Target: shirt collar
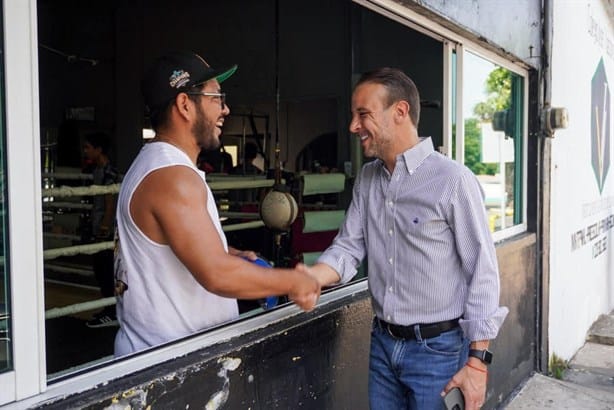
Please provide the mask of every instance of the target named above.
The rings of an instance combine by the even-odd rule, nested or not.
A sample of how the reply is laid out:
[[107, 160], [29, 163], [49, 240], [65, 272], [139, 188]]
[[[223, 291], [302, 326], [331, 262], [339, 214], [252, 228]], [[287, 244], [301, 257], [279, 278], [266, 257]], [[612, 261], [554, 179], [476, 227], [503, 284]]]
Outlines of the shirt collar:
[[434, 152], [434, 148], [433, 143], [431, 137], [421, 137], [419, 143], [407, 150], [403, 153], [398, 156], [397, 161], [399, 160], [402, 155], [408, 172], [416, 170], [422, 163], [426, 158]]

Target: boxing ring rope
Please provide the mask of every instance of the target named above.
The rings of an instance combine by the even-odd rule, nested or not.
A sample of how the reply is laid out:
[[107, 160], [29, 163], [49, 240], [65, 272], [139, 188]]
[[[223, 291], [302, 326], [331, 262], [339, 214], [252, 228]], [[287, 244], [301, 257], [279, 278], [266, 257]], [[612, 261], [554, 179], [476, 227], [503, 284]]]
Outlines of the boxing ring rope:
[[[64, 186], [42, 189], [42, 197], [48, 197], [94, 196], [119, 193], [121, 183], [107, 185], [94, 185], [79, 187]], [[258, 177], [225, 177], [208, 177], [208, 184], [212, 191], [242, 189], [265, 188], [273, 186], [275, 180], [269, 180]], [[104, 250], [114, 250], [114, 241], [106, 241], [96, 243], [71, 246], [44, 250], [43, 257], [46, 262], [62, 256], [73, 256], [81, 254], [94, 254]], [[45, 312], [45, 319], [53, 319], [73, 314], [102, 308], [116, 304], [115, 296], [50, 309]], [[223, 231], [227, 232], [257, 228], [265, 226], [258, 213], [226, 212], [220, 212], [220, 216], [231, 218], [248, 219], [258, 219], [251, 221], [232, 224], [222, 226]], [[44, 202], [44, 208], [69, 208], [91, 210], [93, 205], [74, 202]], [[87, 174], [57, 173], [44, 173], [44, 178], [69, 179], [91, 179], [91, 175]], [[82, 269], [51, 264], [46, 264], [46, 267], [61, 272], [83, 274], [92, 273], [90, 271]], [[49, 238], [70, 239], [75, 239], [76, 235], [45, 233], [44, 236]]]
[[78, 187], [64, 186], [42, 189], [42, 197], [57, 197], [84, 196], [92, 196], [110, 194], [118, 194], [121, 184], [117, 182], [116, 184], [104, 185], [94, 185]]
[[78, 245], [44, 250], [43, 254], [44, 260], [48, 260], [55, 259], [61, 256], [72, 256], [80, 254], [87, 254], [89, 255], [97, 253], [104, 250], [110, 250], [114, 248], [114, 241], [106, 241], [90, 244]]
[[44, 268], [50, 270], [62, 273], [75, 274], [85, 276], [90, 276], [93, 274], [93, 270], [89, 269], [85, 269], [76, 267], [60, 265], [51, 263], [46, 263]]
[[108, 306], [114, 305], [116, 302], [115, 297], [106, 297], [108, 298], [103, 298], [86, 302], [79, 303], [50, 309], [45, 311], [45, 319], [52, 319], [73, 314], [91, 310], [97, 309]]
[[54, 233], [50, 233], [47, 232], [43, 233], [43, 238], [46, 239], [52, 239], [67, 240], [76, 241], [81, 240], [81, 236], [73, 234]]
[[52, 208], [61, 209], [68, 208], [86, 210], [90, 210], [94, 207], [92, 204], [76, 202], [58, 202], [54, 201], [52, 202], [44, 202], [43, 205], [44, 208]]
[[56, 172], [52, 173], [46, 172], [42, 172], [42, 178], [51, 179], [74, 180], [93, 180], [93, 175], [85, 173], [61, 172]]

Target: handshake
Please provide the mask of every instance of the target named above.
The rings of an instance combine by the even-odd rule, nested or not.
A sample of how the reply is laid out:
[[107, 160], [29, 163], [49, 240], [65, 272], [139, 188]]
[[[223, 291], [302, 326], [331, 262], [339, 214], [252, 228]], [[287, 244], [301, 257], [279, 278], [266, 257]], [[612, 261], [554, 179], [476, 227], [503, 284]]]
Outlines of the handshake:
[[[276, 274], [269, 277], [276, 283], [271, 287], [278, 288], [270, 294], [279, 293], [279, 286], [285, 289], [284, 294], [287, 294], [288, 298], [305, 311], [309, 311], [313, 310], [320, 296], [321, 288], [335, 283], [339, 281], [339, 275], [331, 268], [327, 265], [319, 263], [312, 266], [308, 266], [302, 263], [298, 263], [293, 269], [283, 268], [272, 269]], [[250, 251], [242, 251], [240, 256], [262, 267], [272, 267], [265, 260], [256, 256], [256, 254]]]
[[322, 284], [318, 280], [313, 268], [299, 262], [294, 269], [297, 273], [294, 285], [288, 295], [289, 299], [296, 303], [299, 307], [305, 311], [311, 311], [315, 306], [320, 296]]
[[318, 300], [322, 287], [329, 286], [338, 283], [340, 279], [339, 274], [329, 266], [322, 263], [318, 263], [312, 266], [308, 266], [302, 263], [298, 263], [294, 269], [297, 275], [296, 285], [287, 296], [305, 311], [309, 311], [313, 309]]

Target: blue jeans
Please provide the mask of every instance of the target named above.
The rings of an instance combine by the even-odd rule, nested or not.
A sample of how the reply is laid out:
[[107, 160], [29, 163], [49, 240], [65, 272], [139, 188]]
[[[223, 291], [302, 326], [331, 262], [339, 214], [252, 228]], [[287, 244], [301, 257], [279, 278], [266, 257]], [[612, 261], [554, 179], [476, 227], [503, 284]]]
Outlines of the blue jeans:
[[377, 320], [374, 320], [371, 337], [369, 372], [369, 398], [371, 410], [392, 410], [396, 409], [427, 410], [440, 410], [445, 408], [440, 393], [453, 376], [467, 361], [469, 342], [464, 336], [460, 326], [433, 338], [423, 339], [417, 326], [415, 328], [416, 340], [398, 339], [389, 334], [387, 330], [382, 328]]

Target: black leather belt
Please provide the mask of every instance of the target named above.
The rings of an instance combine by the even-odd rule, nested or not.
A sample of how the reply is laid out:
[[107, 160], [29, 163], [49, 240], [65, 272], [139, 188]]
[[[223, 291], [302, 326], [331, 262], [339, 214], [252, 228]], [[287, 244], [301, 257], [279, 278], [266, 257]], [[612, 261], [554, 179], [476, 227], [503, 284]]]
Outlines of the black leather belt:
[[[459, 326], [459, 319], [455, 319], [453, 320], [445, 321], [429, 324], [419, 324], [420, 334], [423, 339], [431, 338], [439, 336], [440, 334], [453, 329]], [[405, 339], [416, 339], [414, 325], [406, 326], [391, 324], [376, 317], [376, 319], [382, 329], [387, 330], [390, 335], [396, 338]]]

